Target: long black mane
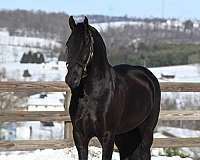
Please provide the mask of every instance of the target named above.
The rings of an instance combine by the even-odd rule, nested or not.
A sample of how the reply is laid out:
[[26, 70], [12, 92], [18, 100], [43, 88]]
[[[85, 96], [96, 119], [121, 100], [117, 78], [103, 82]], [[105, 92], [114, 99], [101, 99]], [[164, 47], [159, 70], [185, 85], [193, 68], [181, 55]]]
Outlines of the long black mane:
[[89, 30], [91, 31], [93, 39], [94, 39], [94, 45], [93, 43], [94, 51], [94, 57], [92, 61], [93, 65], [93, 66], [97, 66], [100, 67], [100, 72], [101, 70], [103, 74], [104, 73], [106, 72], [106, 66], [110, 66], [110, 65], [107, 58], [107, 53], [105, 44], [103, 39], [99, 32], [93, 27], [91, 26], [89, 26]]

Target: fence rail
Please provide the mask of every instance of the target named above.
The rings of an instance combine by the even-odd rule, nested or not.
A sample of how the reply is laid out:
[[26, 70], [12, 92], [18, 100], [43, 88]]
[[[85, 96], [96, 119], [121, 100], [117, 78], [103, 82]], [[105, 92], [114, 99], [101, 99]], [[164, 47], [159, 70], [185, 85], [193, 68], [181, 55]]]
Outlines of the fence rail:
[[[63, 111], [20, 111], [17, 112], [0, 112], [0, 122], [6, 122], [25, 121], [47, 121], [45, 122], [54, 121], [64, 121], [68, 123], [71, 123], [70, 117], [68, 116], [67, 112]], [[183, 120], [200, 120], [200, 111], [177, 111], [169, 111], [163, 110], [165, 111], [161, 111], [160, 114], [159, 120], [166, 120], [170, 121], [179, 120], [185, 121]]]
[[[37, 111], [31, 112], [22, 111], [18, 112], [0, 112], [0, 122], [17, 121], [65, 121], [65, 131], [64, 135], [65, 139], [61, 140], [32, 140], [10, 141], [0, 141], [0, 151], [14, 151], [19, 150], [26, 151], [24, 150], [46, 149], [50, 148], [55, 149], [65, 148], [72, 145], [73, 141], [67, 139], [67, 135], [72, 131], [67, 129], [71, 127], [71, 122], [69, 117], [66, 111]], [[29, 91], [34, 92], [67, 92], [71, 89], [63, 82], [0, 82], [0, 92], [25, 92]], [[154, 147], [200, 147], [200, 137], [194, 138], [155, 138], [153, 146]], [[160, 114], [159, 120], [200, 120], [200, 111], [169, 111], [163, 110]], [[179, 83], [161, 82], [160, 84], [162, 92], [200, 92], [200, 83]], [[66, 126], [70, 126], [67, 128]]]
[[[0, 151], [14, 151], [18, 150], [23, 151], [27, 151], [39, 149], [62, 149], [64, 148], [73, 146], [73, 142], [71, 139], [70, 141], [66, 140], [18, 140], [16, 141], [0, 141]], [[200, 138], [155, 138], [154, 141], [152, 148], [173, 147], [199, 147], [200, 142]]]
[[73, 142], [72, 141], [62, 140], [18, 140], [16, 141], [0, 141], [0, 151], [14, 151], [18, 150], [23, 151], [27, 151], [39, 149], [62, 149], [71, 146]]
[[[0, 82], [0, 92], [25, 92], [29, 91], [36, 92], [66, 92], [70, 90], [68, 85], [67, 85], [63, 82], [59, 81], [55, 82], [24, 82], [15, 81], [11, 82]], [[160, 83], [161, 91], [164, 92], [200, 92], [200, 83], [196, 83], [180, 82], [162, 82]]]

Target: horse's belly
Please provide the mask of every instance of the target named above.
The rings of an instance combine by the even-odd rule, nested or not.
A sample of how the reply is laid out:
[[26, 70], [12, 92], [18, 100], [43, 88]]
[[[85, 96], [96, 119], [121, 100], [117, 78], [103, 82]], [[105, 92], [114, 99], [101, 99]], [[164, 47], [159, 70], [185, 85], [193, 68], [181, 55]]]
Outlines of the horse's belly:
[[137, 113], [137, 115], [133, 114], [131, 114], [135, 116], [134, 117], [126, 116], [126, 118], [122, 120], [118, 129], [117, 132], [119, 134], [127, 132], [133, 129], [138, 127], [147, 117], [148, 116], [147, 114]]
[[120, 121], [120, 125], [118, 131], [119, 133], [123, 133], [131, 130], [135, 128], [141, 124], [149, 115], [151, 112], [152, 108], [152, 104], [151, 97], [148, 95], [141, 95], [137, 93], [135, 94], [129, 95], [125, 101], [125, 104], [123, 113]]

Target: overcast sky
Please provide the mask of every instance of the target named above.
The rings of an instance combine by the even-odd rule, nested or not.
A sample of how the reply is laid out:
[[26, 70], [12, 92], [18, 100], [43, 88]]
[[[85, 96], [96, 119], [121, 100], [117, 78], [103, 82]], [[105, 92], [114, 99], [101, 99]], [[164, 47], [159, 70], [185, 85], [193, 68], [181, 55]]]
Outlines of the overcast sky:
[[189, 18], [196, 19], [200, 19], [200, 0], [95, 0], [39, 0], [1, 0], [0, 7], [2, 9], [20, 9], [37, 10], [54, 11], [58, 12], [63, 11], [70, 15], [89, 14], [102, 14], [107, 15], [122, 16], [127, 15], [133, 17], [170, 17], [186, 19]]

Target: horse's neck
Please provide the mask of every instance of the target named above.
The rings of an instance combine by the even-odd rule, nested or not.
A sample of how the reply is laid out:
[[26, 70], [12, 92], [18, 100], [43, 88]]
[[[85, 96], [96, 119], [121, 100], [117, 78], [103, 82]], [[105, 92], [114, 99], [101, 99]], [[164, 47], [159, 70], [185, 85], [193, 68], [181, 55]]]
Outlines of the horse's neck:
[[110, 72], [111, 67], [108, 61], [107, 57], [106, 48], [102, 38], [99, 33], [95, 32], [93, 34], [94, 44], [93, 49], [94, 47], [94, 52], [92, 62], [90, 67], [91, 73], [91, 74], [95, 74], [92, 76], [94, 76], [101, 79], [102, 78], [104, 78], [108, 73], [106, 72]]
[[[93, 45], [94, 51], [94, 52], [92, 60], [90, 66], [89, 64], [88, 73], [89, 71], [88, 76], [85, 80], [92, 84], [95, 85], [99, 82], [106, 83], [112, 78], [112, 72], [113, 70], [111, 66], [108, 61], [107, 57], [106, 48], [102, 38], [99, 33], [95, 32], [97, 33], [93, 33], [94, 43], [94, 47]], [[101, 86], [104, 87], [104, 85]], [[87, 86], [89, 86], [88, 84]]]

